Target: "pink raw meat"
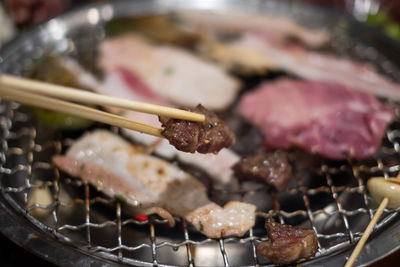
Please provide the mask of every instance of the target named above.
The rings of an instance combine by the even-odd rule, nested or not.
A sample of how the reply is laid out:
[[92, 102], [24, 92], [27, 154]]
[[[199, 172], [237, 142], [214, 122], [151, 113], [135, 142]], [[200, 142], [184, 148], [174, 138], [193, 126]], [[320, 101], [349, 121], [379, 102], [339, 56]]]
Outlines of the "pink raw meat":
[[304, 81], [286, 79], [271, 83], [264, 83], [254, 91], [246, 94], [241, 100], [240, 109], [241, 114], [257, 126], [267, 137], [265, 144], [267, 147], [286, 148], [297, 146], [311, 153], [318, 153], [328, 158], [335, 159], [343, 159], [348, 157], [359, 159], [370, 157], [379, 149], [383, 135], [388, 123], [394, 118], [394, 109], [383, 105], [374, 97], [355, 89], [340, 84], [328, 82]]

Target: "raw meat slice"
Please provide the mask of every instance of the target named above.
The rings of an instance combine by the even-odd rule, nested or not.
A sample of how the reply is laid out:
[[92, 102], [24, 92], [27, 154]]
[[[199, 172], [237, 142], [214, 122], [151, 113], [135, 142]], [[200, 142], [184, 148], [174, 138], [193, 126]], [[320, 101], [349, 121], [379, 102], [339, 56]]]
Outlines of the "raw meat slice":
[[383, 135], [388, 123], [393, 119], [394, 109], [383, 105], [374, 97], [349, 87], [335, 83], [308, 81], [303, 81], [286, 79], [270, 83], [265, 83], [261, 85], [254, 91], [244, 95], [240, 103], [240, 111], [242, 115], [253, 123], [266, 135], [267, 139], [265, 143], [267, 147], [286, 148], [297, 146], [311, 153], [318, 153], [326, 157], [334, 159], [344, 159], [348, 157], [359, 159], [370, 157], [376, 153], [380, 146]]

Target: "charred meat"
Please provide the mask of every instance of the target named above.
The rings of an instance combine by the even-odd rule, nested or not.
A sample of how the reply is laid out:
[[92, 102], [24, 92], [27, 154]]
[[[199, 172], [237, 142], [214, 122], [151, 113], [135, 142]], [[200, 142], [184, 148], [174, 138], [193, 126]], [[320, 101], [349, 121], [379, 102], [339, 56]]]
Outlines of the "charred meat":
[[234, 171], [237, 178], [241, 180], [252, 180], [256, 181], [263, 182], [274, 187], [276, 190], [280, 191], [284, 189], [290, 180], [292, 173], [292, 169], [289, 163], [288, 156], [286, 152], [279, 150], [275, 151], [269, 152], [262, 152], [242, 158], [240, 161], [233, 166]]
[[179, 150], [192, 153], [196, 152], [203, 153], [218, 153], [223, 148], [231, 147], [236, 141], [235, 135], [223, 121], [213, 112], [208, 110], [199, 104], [195, 109], [184, 109], [189, 111], [204, 114], [206, 118], [204, 122], [194, 122], [169, 118], [160, 116], [159, 119], [165, 129], [162, 134], [174, 146]]
[[299, 259], [307, 259], [313, 257], [317, 251], [318, 247], [317, 237], [314, 231], [277, 223], [272, 218], [268, 218], [265, 225], [270, 241], [261, 243], [257, 248], [257, 252], [270, 260], [271, 262], [279, 264], [288, 264], [298, 260]]

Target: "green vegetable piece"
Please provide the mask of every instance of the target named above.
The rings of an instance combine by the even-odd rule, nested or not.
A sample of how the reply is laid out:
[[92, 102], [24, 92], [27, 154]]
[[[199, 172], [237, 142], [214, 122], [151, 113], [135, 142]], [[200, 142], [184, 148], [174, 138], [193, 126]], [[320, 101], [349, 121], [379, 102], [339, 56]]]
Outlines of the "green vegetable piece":
[[199, 223], [200, 231], [203, 232], [204, 230], [204, 226], [200, 220]]
[[126, 201], [126, 200], [124, 196], [119, 194], [115, 194], [117, 195], [114, 195], [114, 198], [120, 202], [123, 203], [127, 202]]
[[166, 67], [164, 71], [165, 75], [167, 75], [168, 76], [173, 74], [174, 73], [174, 69], [171, 67], [167, 67], [167, 69]]
[[32, 112], [36, 119], [40, 122], [52, 128], [59, 130], [77, 130], [86, 128], [92, 124], [93, 124], [93, 121], [78, 117], [62, 113], [47, 110], [39, 108], [31, 108]]
[[389, 23], [385, 28], [385, 33], [389, 36], [393, 38], [393, 39], [400, 40], [400, 25], [396, 23]]
[[390, 17], [387, 11], [385, 10], [380, 10], [375, 14], [369, 14], [366, 21], [367, 24], [378, 26], [381, 26], [390, 21]]

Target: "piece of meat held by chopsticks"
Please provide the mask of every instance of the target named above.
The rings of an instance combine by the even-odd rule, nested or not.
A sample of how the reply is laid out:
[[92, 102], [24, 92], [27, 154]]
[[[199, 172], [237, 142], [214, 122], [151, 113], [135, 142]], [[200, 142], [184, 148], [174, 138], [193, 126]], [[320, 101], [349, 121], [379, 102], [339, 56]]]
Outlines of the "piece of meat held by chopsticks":
[[223, 148], [227, 148], [235, 144], [236, 140], [236, 137], [233, 131], [213, 112], [206, 109], [200, 104], [195, 109], [185, 109], [185, 110], [198, 113], [205, 115], [205, 122], [194, 122], [183, 120], [179, 120], [171, 118], [160, 116], [159, 119], [164, 128], [162, 135], [169, 140], [170, 144], [177, 148], [179, 150], [192, 153], [196, 152], [203, 153], [218, 153]]
[[112, 197], [117, 195], [123, 197], [127, 203], [136, 207], [138, 213], [146, 215], [154, 213], [170, 221], [170, 225], [175, 223], [172, 215], [181, 216], [194, 225], [196, 229], [212, 239], [230, 235], [242, 236], [246, 232], [254, 225], [256, 206], [236, 201], [232, 201], [222, 207], [208, 199], [206, 189], [199, 181], [173, 164], [155, 157], [143, 153], [143, 148], [130, 144], [118, 136], [104, 130], [98, 130], [86, 134], [75, 142], [68, 150], [65, 156], [56, 156], [52, 159], [56, 166], [73, 177], [78, 177], [91, 184], [99, 190]]
[[279, 264], [289, 264], [300, 259], [308, 259], [312, 257], [316, 254], [318, 247], [317, 237], [314, 231], [277, 223], [272, 218], [267, 218], [265, 225], [270, 242], [263, 242], [257, 246], [257, 252], [270, 260], [274, 263]]
[[240, 180], [250, 180], [258, 182], [265, 183], [271, 186], [278, 191], [282, 191], [286, 187], [290, 180], [292, 176], [292, 169], [288, 157], [287, 152], [280, 150], [275, 151], [265, 152], [260, 152], [250, 155], [244, 157], [237, 163], [233, 167], [236, 177]]
[[348, 158], [362, 159], [367, 158], [375, 154], [379, 148], [387, 125], [394, 118], [394, 109], [383, 105], [374, 97], [349, 87], [334, 83], [292, 80], [286, 79], [261, 85], [253, 91], [244, 95], [240, 103], [240, 111], [243, 116], [257, 126], [266, 136], [265, 146], [276, 148], [286, 148], [297, 146], [311, 153], [317, 153], [329, 158], [338, 160]]
[[164, 45], [153, 45], [137, 35], [126, 35], [104, 40], [100, 46], [100, 66], [107, 71], [111, 71], [121, 69], [130, 74], [136, 84], [140, 84], [148, 88], [155, 94], [175, 104], [193, 107], [201, 102], [207, 109], [218, 110], [223, 109], [230, 105], [234, 100], [238, 92], [240, 84], [238, 80], [232, 77], [214, 64], [206, 61], [180, 48]]
[[[147, 146], [151, 146], [157, 144], [154, 148], [155, 153], [169, 159], [176, 158], [181, 162], [195, 166], [205, 172], [217, 183], [228, 184], [232, 179], [233, 172], [231, 168], [239, 159], [238, 155], [230, 149], [223, 149], [217, 154], [186, 153], [178, 150], [169, 144], [168, 140], [164, 139], [160, 140], [159, 138], [149, 135], [144, 135], [138, 132], [127, 129], [122, 129], [123, 133], [137, 142]], [[147, 87], [139, 83], [131, 73], [121, 69], [115, 69], [117, 70], [107, 71], [105, 78], [101, 85], [96, 87], [96, 91], [102, 94], [107, 95], [124, 98], [131, 100], [140, 101], [167, 106], [170, 105], [167, 100], [156, 94]], [[149, 114], [131, 111], [126, 111], [110, 109], [110, 111], [114, 112], [135, 121], [139, 121], [147, 124], [160, 127], [161, 124], [156, 116]]]

